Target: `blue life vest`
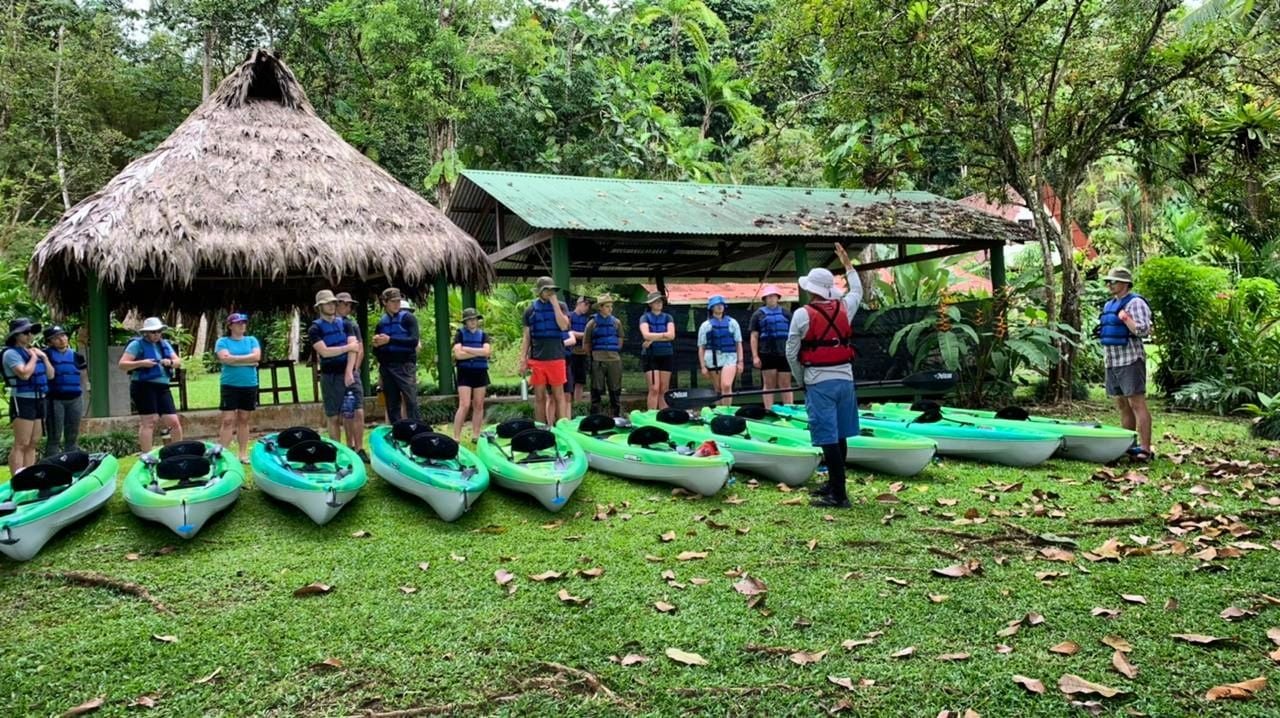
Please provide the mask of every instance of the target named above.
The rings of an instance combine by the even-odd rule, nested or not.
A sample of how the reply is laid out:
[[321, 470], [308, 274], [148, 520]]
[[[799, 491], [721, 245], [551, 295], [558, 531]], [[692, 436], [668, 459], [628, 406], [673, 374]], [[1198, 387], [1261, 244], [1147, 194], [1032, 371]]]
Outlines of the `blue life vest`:
[[580, 314], [576, 311], [570, 313], [569, 316], [571, 324], [571, 330], [580, 333], [584, 331], [587, 324], [591, 318], [591, 314]]
[[566, 338], [556, 321], [554, 306], [549, 302], [537, 298], [532, 305], [532, 312], [528, 319], [531, 339], [539, 339]]
[[571, 335], [570, 331], [566, 330], [561, 332], [561, 342], [564, 349], [564, 356], [567, 358], [573, 354], [573, 350], [577, 345], [576, 340], [573, 348], [564, 344], [569, 340]]
[[706, 348], [719, 353], [736, 353], [736, 342], [731, 327], [731, 318], [725, 316], [718, 319], [709, 316], [710, 330], [708, 334]]
[[1131, 292], [1122, 297], [1109, 300], [1105, 305], [1100, 318], [1100, 335], [1101, 343], [1105, 346], [1126, 346], [1134, 336], [1125, 323], [1121, 321], [1118, 315], [1133, 299], [1142, 297]]
[[61, 351], [51, 348], [46, 350], [46, 354], [53, 366], [56, 375], [49, 382], [49, 393], [52, 398], [59, 399], [73, 399], [82, 395], [81, 372], [76, 363], [76, 352], [69, 347]]
[[[479, 349], [488, 341], [488, 337], [483, 330], [470, 331], [465, 326], [458, 330], [455, 342], [466, 348]], [[477, 369], [487, 369], [489, 365], [488, 357], [471, 357], [457, 362], [458, 368]]]
[[[334, 321], [327, 321], [321, 318], [315, 319], [312, 325], [320, 330], [323, 343], [328, 347], [345, 347], [347, 343], [347, 325], [345, 319], [335, 316]], [[347, 354], [341, 354], [333, 357], [319, 357], [319, 363], [323, 373], [340, 373], [345, 372], [347, 361]]]
[[[46, 395], [49, 381], [43, 360], [37, 360], [32, 375], [26, 379], [19, 378], [16, 374], [12, 377], [5, 376], [5, 382], [9, 387], [12, 394], [23, 393], [35, 394], [38, 398]], [[15, 346], [3, 348], [0, 358], [5, 353], [12, 351], [17, 353], [24, 364], [30, 360], [32, 355], [29, 351], [20, 347]]]
[[[376, 333], [386, 335], [393, 340], [407, 340], [412, 337], [402, 324], [403, 318], [410, 313], [402, 309], [393, 317], [384, 313], [376, 327]], [[409, 362], [415, 361], [417, 355], [416, 346], [402, 346], [391, 342], [374, 350], [380, 362], [388, 363]]]
[[760, 309], [761, 319], [759, 326], [760, 354], [785, 354], [785, 344], [789, 333], [790, 319], [787, 315], [785, 309], [780, 306], [776, 307], [765, 306]]
[[160, 347], [140, 337], [134, 337], [130, 342], [137, 341], [141, 349], [141, 353], [134, 358], [138, 360], [149, 359], [156, 361], [156, 366], [134, 370], [132, 374], [132, 381], [154, 381], [168, 375], [167, 369], [159, 364], [161, 360], [177, 355], [167, 340], [161, 338]]
[[[674, 320], [671, 315], [665, 312], [657, 314], [647, 311], [642, 315], [642, 319], [648, 326], [650, 333], [662, 334], [666, 332]], [[662, 340], [653, 342], [650, 346], [649, 351], [652, 356], [670, 356], [674, 354], [673, 341]]]
[[595, 322], [591, 340], [592, 351], [621, 351], [621, 341], [618, 330], [619, 320], [614, 316], [606, 317], [598, 313], [593, 318]]

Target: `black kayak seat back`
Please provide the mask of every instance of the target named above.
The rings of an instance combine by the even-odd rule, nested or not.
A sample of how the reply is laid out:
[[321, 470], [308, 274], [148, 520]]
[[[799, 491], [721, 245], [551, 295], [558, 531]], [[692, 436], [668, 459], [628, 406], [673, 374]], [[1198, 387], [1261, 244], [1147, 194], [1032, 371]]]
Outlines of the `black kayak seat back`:
[[628, 440], [628, 444], [632, 446], [647, 447], [657, 444], [669, 443], [670, 439], [668, 433], [664, 430], [655, 426], [642, 426], [629, 433]]
[[55, 456], [45, 459], [42, 463], [54, 464], [62, 467], [70, 471], [73, 475], [80, 476], [90, 469], [94, 463], [90, 454], [82, 451], [71, 451], [61, 453]]
[[459, 444], [450, 437], [436, 432], [428, 431], [421, 431], [410, 439], [410, 451], [414, 456], [429, 461], [449, 461], [457, 458], [459, 451]]
[[208, 449], [204, 442], [193, 440], [176, 442], [162, 447], [159, 451], [158, 456], [161, 461], [172, 458], [179, 457], [203, 457], [208, 453]]
[[393, 440], [401, 443], [408, 444], [413, 438], [419, 434], [431, 432], [431, 428], [429, 425], [417, 420], [411, 419], [402, 419], [392, 423], [391, 435]]
[[944, 420], [941, 410], [941, 408], [938, 404], [931, 402], [918, 402], [918, 404], [931, 404], [931, 406], [927, 406], [923, 408], [916, 408], [915, 404], [912, 405], [913, 410], [922, 412], [908, 423], [936, 423]]
[[312, 466], [323, 463], [335, 463], [338, 455], [337, 447], [331, 443], [318, 439], [301, 441], [288, 448], [286, 456], [286, 461]]
[[740, 416], [718, 415], [713, 418], [710, 423], [710, 429], [714, 434], [722, 436], [735, 436], [744, 434], [746, 430], [746, 420]]
[[279, 447], [283, 449], [288, 450], [301, 443], [309, 441], [321, 441], [320, 434], [311, 428], [295, 426], [286, 429], [278, 433], [276, 441]]
[[550, 431], [538, 428], [531, 428], [520, 433], [511, 439], [510, 445], [513, 452], [532, 454], [554, 448], [556, 444], [556, 436]]
[[601, 432], [614, 430], [617, 426], [613, 418], [603, 414], [590, 414], [582, 419], [579, 423], [579, 431], [593, 436]]
[[910, 405], [910, 410], [915, 411], [926, 412], [935, 410], [940, 412], [942, 408], [938, 402], [927, 400], [917, 400]]
[[1028, 421], [1030, 417], [1029, 413], [1022, 407], [1014, 406], [1006, 406], [996, 411], [995, 417], [1000, 419], [1020, 421]]
[[19, 471], [10, 481], [11, 489], [15, 492], [34, 490], [38, 491], [42, 494], [46, 494], [56, 489], [68, 486], [73, 483], [74, 478], [73, 473], [66, 468], [52, 463], [38, 462]]
[[759, 420], [765, 418], [769, 412], [761, 405], [748, 405], [737, 408], [735, 416], [751, 420]]
[[500, 422], [496, 428], [498, 437], [504, 439], [511, 439], [524, 431], [536, 428], [536, 424], [533, 420], [525, 418], [515, 418]]
[[211, 463], [208, 458], [201, 456], [180, 456], [164, 458], [156, 465], [155, 474], [158, 479], [185, 482], [206, 477], [211, 472]]
[[690, 423], [690, 418], [688, 412], [682, 410], [671, 408], [665, 408], [657, 411], [656, 416], [657, 421], [665, 424], [674, 425], [684, 425]]

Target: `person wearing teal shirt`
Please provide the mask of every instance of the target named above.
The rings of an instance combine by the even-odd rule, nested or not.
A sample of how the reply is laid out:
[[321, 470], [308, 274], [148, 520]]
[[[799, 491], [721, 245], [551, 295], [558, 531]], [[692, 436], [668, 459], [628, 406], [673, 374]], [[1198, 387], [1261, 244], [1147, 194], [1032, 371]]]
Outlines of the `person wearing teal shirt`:
[[233, 312], [227, 319], [228, 334], [218, 339], [215, 345], [215, 353], [221, 364], [220, 397], [221, 422], [218, 442], [224, 447], [229, 447], [234, 430], [239, 446], [239, 457], [242, 463], [248, 464], [249, 434], [250, 415], [256, 408], [258, 396], [258, 375], [257, 366], [261, 359], [261, 347], [257, 338], [247, 334], [248, 315]]

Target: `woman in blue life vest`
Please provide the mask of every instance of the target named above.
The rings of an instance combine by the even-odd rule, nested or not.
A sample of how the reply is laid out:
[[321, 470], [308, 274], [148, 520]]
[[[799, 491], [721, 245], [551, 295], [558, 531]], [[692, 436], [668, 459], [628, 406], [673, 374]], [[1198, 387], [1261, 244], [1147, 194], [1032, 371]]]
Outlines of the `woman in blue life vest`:
[[[776, 285], [767, 285], [762, 292], [763, 306], [756, 310], [749, 323], [750, 342], [754, 368], [761, 370], [763, 389], [789, 389], [791, 385], [791, 373], [785, 350], [791, 319], [791, 312], [781, 305], [781, 291]], [[763, 394], [763, 403], [766, 410], [771, 409], [776, 395], [783, 404], [792, 404], [794, 400], [793, 392], [787, 391], [779, 394]]]
[[134, 409], [139, 417], [139, 445], [143, 453], [151, 451], [157, 425], [169, 429], [172, 441], [182, 441], [183, 431], [172, 396], [170, 384], [172, 373], [182, 366], [180, 356], [163, 336], [166, 326], [158, 317], [149, 317], [143, 323], [139, 336], [130, 341], [117, 365], [131, 376], [130, 393]]
[[14, 437], [8, 463], [11, 476], [26, 467], [36, 463], [38, 458], [38, 446], [42, 433], [42, 424], [45, 417], [45, 401], [49, 382], [54, 374], [54, 369], [44, 352], [34, 346], [34, 337], [42, 327], [25, 318], [11, 320], [2, 356], [3, 376], [9, 395], [10, 416]]
[[47, 437], [45, 456], [50, 457], [66, 452], [79, 451], [78, 438], [83, 412], [83, 395], [87, 388], [87, 362], [84, 356], [70, 347], [67, 332], [61, 326], [53, 325], [44, 331], [45, 352], [54, 371], [53, 378], [49, 380], [48, 397], [46, 407], [45, 430]]
[[645, 373], [647, 382], [647, 408], [651, 410], [666, 408], [665, 395], [669, 388], [672, 374], [674, 370], [674, 342], [676, 334], [675, 322], [671, 314], [664, 312], [665, 296], [657, 291], [648, 294], [645, 301], [649, 308], [641, 317], [639, 325], [642, 341], [642, 368]]
[[[697, 344], [699, 349], [698, 356], [701, 374], [710, 379], [714, 373], [714, 386], [722, 394], [731, 394], [739, 360], [742, 355], [742, 337], [740, 327], [736, 320], [726, 315], [727, 303], [722, 295], [713, 295], [708, 302], [709, 317], [699, 328]], [[732, 403], [732, 398], [725, 398], [719, 402], [726, 407]]]
[[231, 313], [227, 319], [228, 334], [216, 340], [214, 352], [222, 366], [220, 374], [220, 402], [221, 420], [219, 434], [219, 444], [229, 450], [234, 433], [239, 445], [238, 457], [243, 464], [249, 464], [249, 440], [250, 418], [256, 407], [259, 395], [258, 368], [262, 355], [260, 341], [255, 337], [247, 334], [248, 315], [240, 313]]
[[453, 421], [453, 439], [460, 442], [463, 425], [470, 416], [473, 440], [480, 435], [484, 421], [484, 399], [490, 380], [488, 371], [491, 348], [489, 337], [479, 326], [482, 315], [473, 308], [465, 308], [462, 313], [462, 325], [455, 334], [452, 352], [456, 367], [459, 406]]

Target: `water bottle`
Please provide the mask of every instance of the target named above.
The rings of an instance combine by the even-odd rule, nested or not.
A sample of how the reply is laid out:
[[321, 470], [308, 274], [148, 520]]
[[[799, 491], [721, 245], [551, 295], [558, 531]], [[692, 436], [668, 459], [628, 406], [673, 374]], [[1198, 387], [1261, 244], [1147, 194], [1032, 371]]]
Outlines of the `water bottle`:
[[358, 408], [359, 400], [355, 391], [351, 388], [347, 388], [344, 395], [341, 407], [341, 413], [344, 419], [354, 419]]
[[529, 387], [527, 378], [522, 377], [520, 388], [520, 393], [522, 401], [527, 401], [529, 398]]

